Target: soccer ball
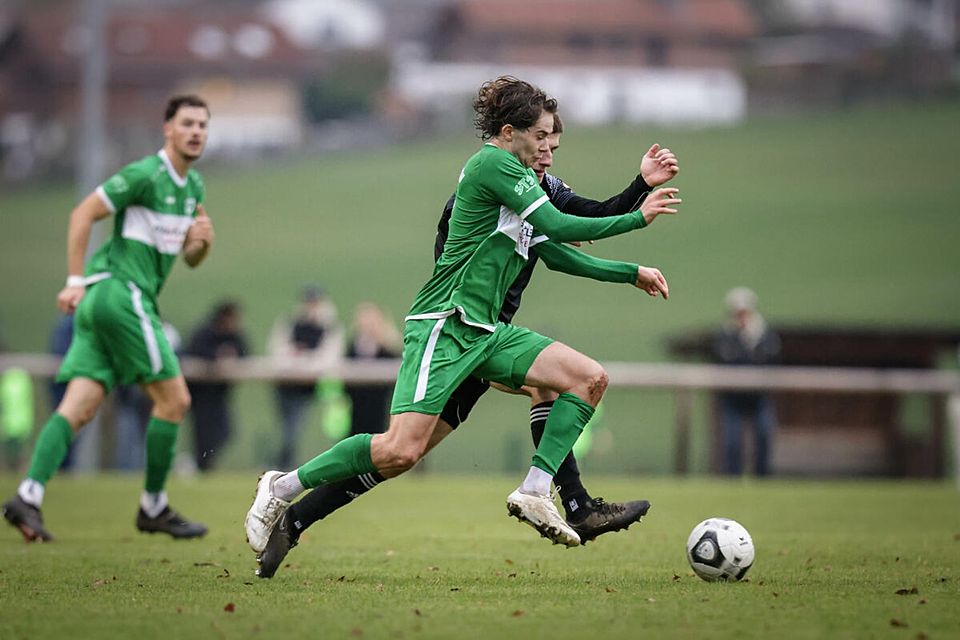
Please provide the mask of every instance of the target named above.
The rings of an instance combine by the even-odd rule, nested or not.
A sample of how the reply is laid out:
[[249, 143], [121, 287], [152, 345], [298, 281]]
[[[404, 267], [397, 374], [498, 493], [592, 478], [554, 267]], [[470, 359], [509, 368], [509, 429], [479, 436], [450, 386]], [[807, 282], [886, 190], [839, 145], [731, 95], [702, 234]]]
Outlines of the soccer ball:
[[698, 576], [707, 581], [738, 581], [744, 577], [754, 562], [755, 551], [752, 539], [747, 530], [734, 520], [723, 518], [710, 518], [698, 524], [692, 531], [687, 542], [687, 557], [691, 567]]

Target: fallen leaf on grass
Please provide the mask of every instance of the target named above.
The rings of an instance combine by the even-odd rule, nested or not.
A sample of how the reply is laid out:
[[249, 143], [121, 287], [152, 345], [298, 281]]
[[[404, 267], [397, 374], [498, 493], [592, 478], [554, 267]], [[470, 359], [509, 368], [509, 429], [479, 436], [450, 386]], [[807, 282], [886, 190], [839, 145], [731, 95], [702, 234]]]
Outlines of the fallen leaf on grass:
[[234, 612], [236, 608], [235, 604], [231, 602], [225, 605], [224, 610], [226, 612], [232, 613]]
[[524, 611], [519, 609], [514, 611], [513, 611], [511, 615], [513, 617], [520, 617], [526, 614], [525, 613]]
[[510, 559], [508, 558], [509, 559], [505, 559], [505, 563], [509, 565], [513, 565], [514, 563], [515, 562]]
[[351, 635], [356, 636], [354, 637], [359, 637], [363, 635], [363, 630], [359, 628], [353, 628], [351, 631]]
[[682, 579], [680, 578], [682, 577], [676, 574], [673, 574], [672, 580], [675, 581]]
[[418, 609], [414, 609], [413, 611], [416, 616], [421, 616], [423, 615], [421, 611]]
[[205, 562], [195, 562], [194, 561], [193, 566], [197, 567], [218, 566], [216, 563], [207, 561], [203, 561]]
[[907, 595], [918, 594], [918, 590], [916, 586], [912, 586], [911, 588], [902, 588], [895, 591], [896, 595]]
[[893, 627], [904, 628], [909, 626], [907, 622], [897, 619], [891, 619], [889, 624]]
[[608, 586], [604, 588], [607, 593], [614, 593], [618, 590], [612, 587]]
[[223, 568], [223, 573], [216, 576], [218, 578], [228, 578], [231, 576], [230, 575], [229, 571], [225, 568]]
[[923, 605], [927, 603], [928, 602], [927, 599], [923, 598], [922, 598], [916, 603], [919, 605]]

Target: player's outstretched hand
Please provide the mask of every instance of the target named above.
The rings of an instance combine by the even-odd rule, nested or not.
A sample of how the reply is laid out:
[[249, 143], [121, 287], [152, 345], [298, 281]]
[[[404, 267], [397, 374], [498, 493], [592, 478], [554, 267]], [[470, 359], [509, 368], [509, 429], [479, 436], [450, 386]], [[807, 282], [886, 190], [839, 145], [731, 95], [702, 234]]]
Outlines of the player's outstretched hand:
[[59, 293], [57, 297], [57, 305], [60, 311], [67, 314], [73, 314], [85, 294], [85, 290], [84, 286], [65, 286]]
[[653, 144], [643, 157], [640, 164], [640, 174], [649, 187], [657, 187], [672, 179], [679, 173], [679, 164], [675, 155], [670, 149], [661, 148], [659, 144]]
[[644, 200], [640, 207], [642, 213], [647, 224], [651, 224], [659, 214], [673, 214], [677, 213], [677, 208], [672, 208], [679, 204], [683, 201], [678, 197], [679, 189], [670, 187], [657, 189], [649, 194]]
[[669, 298], [669, 288], [667, 282], [659, 269], [650, 267], [638, 266], [637, 278], [635, 284], [636, 287], [645, 291], [651, 296], [656, 297], [661, 294], [665, 300]]

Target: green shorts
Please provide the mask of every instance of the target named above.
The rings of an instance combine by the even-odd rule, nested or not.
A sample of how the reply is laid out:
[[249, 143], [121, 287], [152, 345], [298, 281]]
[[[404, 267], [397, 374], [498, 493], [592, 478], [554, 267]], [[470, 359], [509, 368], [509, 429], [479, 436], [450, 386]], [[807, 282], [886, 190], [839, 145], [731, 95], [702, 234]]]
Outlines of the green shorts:
[[117, 278], [109, 278], [87, 287], [85, 295], [75, 313], [73, 338], [57, 377], [57, 382], [66, 382], [77, 377], [90, 378], [102, 384], [108, 392], [115, 384], [146, 383], [173, 378], [180, 375], [179, 363], [163, 331], [154, 299], [145, 294], [133, 283]]
[[390, 414], [409, 412], [438, 415], [453, 392], [467, 376], [471, 375], [503, 384], [512, 388], [518, 388], [523, 385], [528, 370], [540, 352], [552, 343], [551, 339], [524, 328], [498, 322], [494, 333], [463, 323], [457, 314], [442, 318], [409, 320], [405, 323], [403, 358], [396, 384]]

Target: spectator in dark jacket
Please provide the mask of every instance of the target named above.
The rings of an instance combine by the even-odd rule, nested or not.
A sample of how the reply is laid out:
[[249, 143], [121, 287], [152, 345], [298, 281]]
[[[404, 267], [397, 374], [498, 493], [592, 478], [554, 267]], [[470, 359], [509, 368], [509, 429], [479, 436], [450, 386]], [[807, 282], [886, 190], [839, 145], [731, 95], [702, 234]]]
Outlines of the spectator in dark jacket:
[[[728, 320], [714, 338], [712, 348], [714, 359], [718, 364], [737, 365], [767, 365], [779, 363], [781, 343], [779, 336], [771, 330], [757, 310], [757, 295], [747, 287], [738, 287], [729, 291], [726, 297]], [[720, 421], [723, 431], [725, 454], [725, 473], [737, 475], [743, 473], [743, 433], [745, 421], [752, 424], [755, 436], [755, 472], [758, 477], [769, 474], [769, 459], [770, 443], [775, 425], [775, 409], [769, 393], [753, 391], [722, 392], [719, 396]]]
[[[195, 463], [200, 472], [213, 469], [215, 459], [222, 451], [232, 432], [232, 414], [230, 404], [231, 382], [201, 382], [193, 381], [188, 384], [191, 394], [195, 444]], [[218, 304], [205, 322], [192, 335], [186, 350], [186, 354], [213, 362], [248, 356], [248, 341], [242, 328], [240, 304], [234, 301], [225, 301]]]
[[[352, 360], [364, 360], [401, 357], [402, 339], [396, 328], [377, 305], [369, 302], [359, 304], [354, 316], [352, 335], [347, 348], [346, 358]], [[345, 390], [350, 399], [352, 410], [350, 435], [361, 433], [382, 433], [387, 426], [389, 404], [393, 390], [393, 384], [347, 384]]]

